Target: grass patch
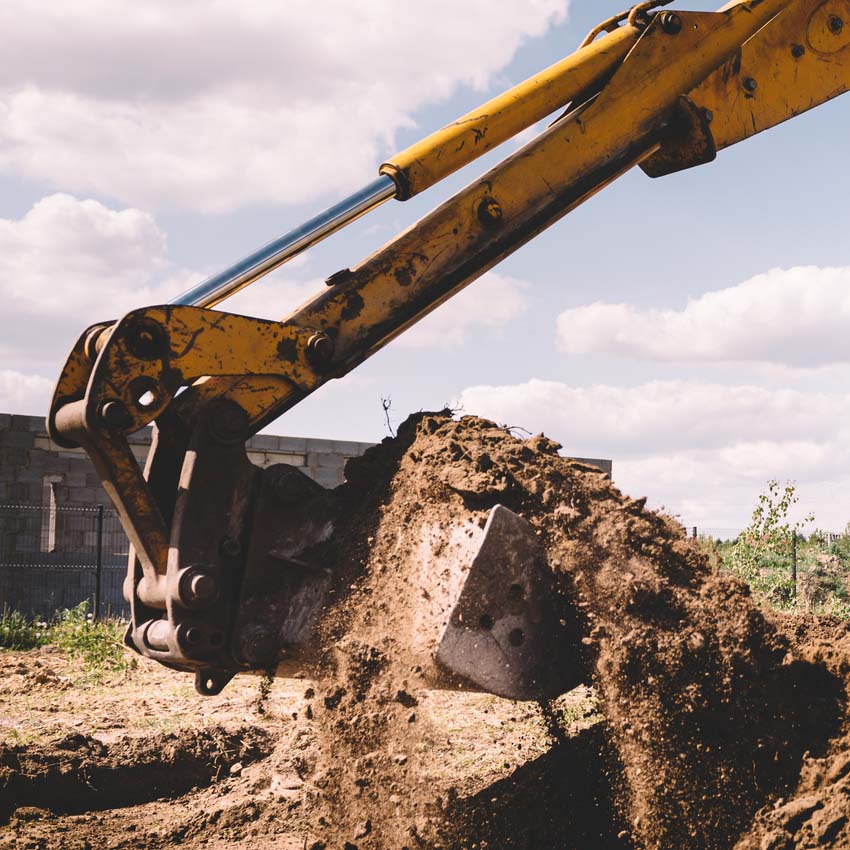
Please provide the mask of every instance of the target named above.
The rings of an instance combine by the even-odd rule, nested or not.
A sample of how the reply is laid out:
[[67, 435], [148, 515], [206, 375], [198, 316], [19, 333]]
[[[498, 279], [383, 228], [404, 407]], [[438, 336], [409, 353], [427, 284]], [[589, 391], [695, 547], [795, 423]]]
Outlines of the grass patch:
[[50, 623], [29, 619], [19, 612], [4, 610], [0, 623], [0, 648], [19, 650], [27, 650], [46, 645], [55, 645], [71, 658], [79, 661], [84, 671], [84, 679], [92, 683], [100, 682], [107, 674], [125, 673], [137, 666], [137, 661], [126, 649], [123, 643], [124, 624], [117, 620], [94, 621], [87, 600], [71, 609], [62, 610]]
[[79, 659], [88, 674], [96, 678], [106, 673], [125, 673], [135, 665], [135, 660], [128, 655], [123, 643], [123, 626], [119, 621], [111, 620], [94, 621], [89, 611], [89, 602], [84, 602], [73, 608], [63, 611], [50, 631], [50, 643], [54, 644], [64, 651], [72, 658]]
[[4, 608], [0, 620], [0, 648], [19, 650], [26, 650], [35, 648], [45, 644], [49, 641], [47, 624], [29, 620], [22, 613]]
[[[801, 531], [803, 524], [813, 521], [811, 514], [798, 522], [789, 521], [790, 508], [797, 502], [796, 487], [790, 482], [781, 487], [777, 481], [769, 481], [767, 490], [760, 496], [749, 526], [733, 541], [702, 539], [695, 543], [713, 568], [731, 573], [747, 582], [755, 599], [773, 609], [785, 612], [801, 611], [830, 615], [850, 621], [850, 525], [837, 537], [816, 531], [804, 536]], [[796, 584], [791, 578], [796, 563]]]

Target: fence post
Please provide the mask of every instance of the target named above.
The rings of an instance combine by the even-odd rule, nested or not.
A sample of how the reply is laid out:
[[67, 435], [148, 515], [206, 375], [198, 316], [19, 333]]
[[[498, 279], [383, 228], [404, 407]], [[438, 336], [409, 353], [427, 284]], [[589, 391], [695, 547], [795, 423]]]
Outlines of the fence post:
[[698, 536], [698, 530], [696, 526], [695, 526], [693, 527], [692, 528], [692, 536], [695, 540]]
[[797, 533], [796, 529], [792, 531], [791, 550], [791, 577], [794, 598], [797, 594]]
[[94, 603], [94, 620], [98, 621], [100, 618], [102, 582], [102, 560], [103, 540], [104, 518], [104, 508], [102, 504], [97, 506], [96, 523], [96, 561]]

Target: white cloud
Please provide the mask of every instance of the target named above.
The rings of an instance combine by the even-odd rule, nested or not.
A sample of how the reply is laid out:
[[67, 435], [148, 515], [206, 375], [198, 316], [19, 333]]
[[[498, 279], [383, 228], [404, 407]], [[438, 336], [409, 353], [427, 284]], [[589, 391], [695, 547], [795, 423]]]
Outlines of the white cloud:
[[826, 268], [807, 266], [771, 270], [730, 288], [709, 292], [690, 300], [682, 310], [649, 308], [599, 302], [561, 312], [557, 325], [559, 347], [569, 354], [601, 353], [654, 361], [751, 361], [797, 367], [815, 367], [850, 362], [850, 267]]
[[92, 323], [117, 317], [133, 307], [166, 301], [193, 277], [190, 272], [175, 267], [168, 258], [166, 237], [151, 216], [136, 209], [113, 210], [94, 200], [81, 201], [59, 193], [40, 200], [21, 219], [0, 219], [0, 298], [3, 304], [3, 332], [0, 338], [0, 356], [4, 366], [27, 373], [57, 374], [63, 359], [79, 333]]
[[776, 391], [754, 386], [726, 386], [695, 381], [656, 381], [629, 388], [607, 386], [575, 387], [552, 381], [532, 380], [519, 385], [469, 387], [459, 398], [464, 410], [535, 431], [542, 430], [563, 444], [568, 454], [613, 458], [616, 484], [634, 496], [648, 496], [653, 504], [681, 513], [689, 523], [743, 527], [767, 479], [797, 480], [806, 509], [813, 509], [820, 524], [841, 528], [850, 518], [850, 504], [844, 495], [850, 485], [850, 394], [797, 391]]
[[534, 0], [520, 4], [507, 0], [434, 0], [414, 19], [407, 4], [383, 0], [310, 0], [174, 3], [169, 0], [77, 0], [41, 5], [35, 15], [28, 0], [8, 0], [0, 5], [0, 29], [4, 34], [4, 59], [0, 73], [0, 171], [75, 193], [92, 192], [143, 208], [186, 208], [213, 211], [234, 209], [247, 204], [304, 202], [326, 192], [356, 187], [370, 179], [384, 154], [390, 152], [397, 129], [413, 125], [412, 117], [422, 106], [444, 100], [462, 85], [483, 88], [510, 59], [524, 39], [540, 35], [565, 16], [568, 0]]
[[527, 307], [526, 290], [530, 287], [527, 282], [493, 272], [488, 272], [457, 295], [436, 309], [396, 340], [395, 345], [413, 349], [430, 348], [454, 349], [461, 346], [472, 329], [478, 327], [494, 330], [502, 328], [525, 311]]
[[698, 448], [717, 449], [743, 441], [827, 439], [839, 426], [850, 431], [850, 395], [792, 390], [776, 390], [755, 386], [733, 386], [684, 380], [654, 381], [633, 387], [601, 385], [574, 387], [558, 382], [533, 379], [521, 385], [472, 387], [463, 392], [464, 408], [514, 424], [546, 430], [563, 441], [590, 451], [594, 444], [622, 457], [662, 451]]
[[54, 381], [35, 375], [25, 374], [12, 370], [0, 369], [0, 411], [4, 412], [46, 415], [53, 390]]

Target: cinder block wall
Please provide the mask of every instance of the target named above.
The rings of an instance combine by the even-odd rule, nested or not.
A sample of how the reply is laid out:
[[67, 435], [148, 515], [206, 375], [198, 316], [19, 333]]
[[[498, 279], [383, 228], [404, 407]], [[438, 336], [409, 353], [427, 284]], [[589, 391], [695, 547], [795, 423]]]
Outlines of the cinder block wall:
[[[101, 596], [105, 611], [126, 615], [128, 610], [121, 591], [129, 544], [88, 457], [82, 450], [66, 450], [49, 440], [41, 417], [0, 414], [0, 612], [6, 607], [46, 617], [63, 608], [71, 607], [93, 596], [97, 543], [99, 539], [102, 569]], [[296, 466], [324, 487], [331, 488], [343, 483], [345, 461], [361, 454], [372, 444], [352, 441], [336, 441], [297, 437], [258, 435], [247, 442], [248, 457], [254, 464], [265, 467], [282, 462]], [[129, 437], [132, 449], [141, 464], [146, 456], [151, 438], [150, 428]], [[610, 460], [581, 459], [611, 474], [612, 465]], [[97, 526], [97, 517], [104, 514], [96, 506], [106, 506], [106, 525]]]
[[[44, 504], [48, 502], [51, 487], [56, 504], [87, 506], [109, 503], [91, 463], [83, 451], [64, 449], [51, 441], [46, 432], [43, 417], [0, 414], [0, 503]], [[344, 465], [349, 458], [360, 455], [372, 444], [352, 441], [336, 441], [299, 437], [257, 435], [247, 442], [249, 460], [263, 467], [278, 463], [288, 463], [296, 466], [326, 488], [342, 484]], [[151, 439], [151, 429], [145, 429], [130, 437], [131, 447], [141, 463], [145, 459]]]
[[[110, 503], [89, 460], [82, 449], [65, 449], [49, 440], [42, 417], [0, 413], [0, 503], [47, 504], [51, 488], [56, 505], [87, 506]], [[282, 436], [258, 435], [247, 442], [248, 456], [253, 463], [264, 467], [279, 463], [293, 464], [324, 487], [335, 487], [344, 481], [344, 465], [349, 458], [363, 454], [371, 443]], [[132, 448], [141, 464], [146, 456], [151, 438], [151, 429], [147, 428], [128, 438]], [[612, 460], [577, 458], [583, 462], [601, 468], [610, 476], [612, 472]]]

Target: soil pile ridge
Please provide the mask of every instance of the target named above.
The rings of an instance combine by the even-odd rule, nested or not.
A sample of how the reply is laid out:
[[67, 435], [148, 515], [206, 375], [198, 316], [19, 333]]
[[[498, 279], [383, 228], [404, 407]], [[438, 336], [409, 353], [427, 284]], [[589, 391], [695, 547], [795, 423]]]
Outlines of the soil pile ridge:
[[[536, 527], [556, 577], [565, 620], [583, 636], [581, 661], [601, 695], [606, 723], [592, 782], [577, 768], [576, 778], [598, 788], [597, 804], [606, 795], [611, 816], [602, 834], [592, 835], [573, 822], [574, 838], [563, 834], [557, 846], [585, 846], [592, 837], [599, 847], [728, 848], [746, 831], [758, 809], [795, 788], [804, 757], [825, 758], [843, 717], [844, 691], [839, 670], [798, 652], [754, 604], [742, 582], [712, 573], [673, 521], [645, 510], [643, 501], [626, 499], [601, 472], [559, 456], [559, 445], [543, 436], [520, 440], [487, 420], [443, 414], [416, 414], [399, 429], [399, 434], [349, 464], [343, 495], [351, 506], [348, 522], [324, 557], [334, 560], [351, 592], [328, 616], [323, 627], [327, 651], [319, 672], [311, 763], [294, 766], [315, 787], [316, 847], [379, 848], [474, 846], [475, 806], [456, 788], [422, 784], [430, 756], [417, 744], [425, 737], [416, 708], [427, 689], [403, 642], [418, 595], [429, 591], [402, 565], [416, 562], [417, 529], [484, 521], [492, 506], [502, 503]], [[534, 811], [517, 812], [500, 846], [537, 846], [544, 820]], [[568, 765], [558, 764], [566, 804], [572, 793]]]
[[0, 823], [6, 823], [12, 811], [24, 807], [43, 807], [58, 815], [131, 805], [167, 796], [177, 796], [191, 789], [206, 786], [227, 773], [234, 763], [249, 764], [265, 757], [272, 749], [271, 735], [258, 726], [243, 726], [233, 729], [215, 727], [198, 730], [189, 729], [154, 737], [126, 738], [107, 746], [89, 735], [73, 734], [49, 745], [0, 747]]

